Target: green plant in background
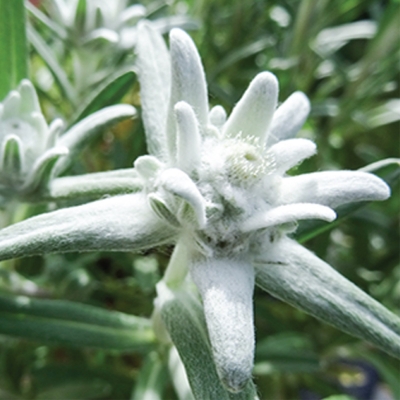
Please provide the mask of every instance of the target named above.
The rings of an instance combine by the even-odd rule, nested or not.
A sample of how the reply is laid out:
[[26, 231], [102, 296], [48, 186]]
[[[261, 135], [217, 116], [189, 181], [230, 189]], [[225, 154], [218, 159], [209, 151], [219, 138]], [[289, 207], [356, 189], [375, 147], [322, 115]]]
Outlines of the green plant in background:
[[[133, 50], [137, 37], [136, 26], [138, 21], [144, 18], [155, 18], [159, 31], [164, 32], [174, 26], [196, 27], [195, 23], [185, 16], [160, 16], [160, 8], [166, 8], [166, 4], [152, 2], [147, 8], [141, 4], [131, 4], [126, 0], [105, 1], [101, 0], [62, 0], [58, 1], [43, 1], [45, 13], [27, 2], [28, 11], [34, 16], [33, 24], [28, 25], [28, 36], [35, 50], [45, 62], [61, 91], [72, 107], [72, 117], [75, 121], [104, 106], [120, 100], [134, 82], [133, 63]], [[48, 85], [49, 81], [44, 69], [39, 69], [36, 76], [39, 85], [43, 90], [50, 92]], [[69, 110], [61, 103], [64, 111]]]
[[[60, 255], [4, 261], [0, 277], [0, 333], [6, 335], [0, 342], [0, 395], [41, 398], [129, 398], [135, 399], [158, 398], [203, 399], [238, 398], [291, 398], [300, 396], [304, 386], [325, 396], [338, 392], [330, 381], [336, 364], [344, 383], [352, 369], [338, 362], [338, 356], [360, 355], [378, 369], [396, 397], [398, 389], [392, 360], [364, 342], [356, 342], [324, 325], [318, 325], [304, 314], [285, 306], [286, 302], [346, 332], [366, 340], [395, 357], [400, 357], [399, 319], [308, 250], [296, 243], [290, 236], [304, 241], [314, 237], [317, 254], [327, 247], [321, 239], [334, 227], [332, 238], [339, 237], [349, 215], [369, 215], [359, 201], [384, 199], [390, 194], [385, 182], [368, 173], [357, 171], [333, 171], [309, 173], [315, 156], [293, 175], [293, 167], [315, 153], [316, 146], [309, 138], [293, 139], [308, 115], [310, 104], [300, 91], [288, 96], [295, 84], [311, 93], [314, 63], [302, 65], [301, 38], [309, 34], [304, 23], [312, 14], [325, 12], [328, 6], [307, 1], [287, 4], [288, 8], [273, 4], [264, 9], [278, 25], [271, 29], [271, 36], [224, 59], [209, 78], [210, 94], [220, 93], [223, 101], [231, 105], [238, 99], [225, 88], [233, 82], [236, 92], [258, 72], [250, 62], [279, 33], [280, 28], [289, 26], [285, 45], [292, 51], [285, 69], [278, 73], [285, 101], [277, 108], [277, 79], [266, 71], [256, 76], [228, 118], [222, 106], [209, 107], [204, 74], [196, 48], [183, 30], [171, 31], [169, 53], [157, 29], [143, 22], [137, 26], [136, 57], [143, 120], [149, 153], [136, 159], [133, 168], [73, 176], [57, 177], [70, 165], [61, 159], [55, 163], [52, 178], [37, 198], [50, 206], [29, 208], [22, 218], [56, 207], [69, 207], [30, 218], [0, 231], [0, 259], [55, 252], [116, 250], [126, 252]], [[213, 17], [197, 35], [208, 35], [216, 20], [220, 26], [239, 10], [252, 41], [259, 31], [257, 24], [248, 25], [248, 17], [262, 2], [251, 7], [222, 2], [189, 4], [192, 15]], [[68, 148], [68, 137], [78, 137], [82, 146], [105, 125], [96, 123], [108, 113], [106, 108], [88, 116], [58, 139]], [[312, 99], [314, 131], [320, 130], [319, 117], [334, 131], [347, 124], [341, 113], [315, 115], [319, 102]], [[393, 187], [398, 175], [398, 160], [387, 159], [367, 167], [365, 171], [382, 173]], [[212, 60], [211, 52], [235, 31], [227, 29], [202, 42], [205, 65]], [[331, 15], [313, 30], [321, 43], [333, 38], [320, 30], [335, 19]], [[284, 302], [277, 301], [256, 289], [254, 294], [257, 343], [254, 355], [253, 296], [254, 284]], [[301, 223], [296, 232], [298, 220], [313, 218], [331, 221], [337, 216], [331, 207], [337, 208], [338, 218], [334, 223]], [[384, 28], [366, 24], [360, 35], [371, 37]], [[112, 91], [104, 90], [96, 107], [112, 103]], [[341, 51], [341, 42], [335, 37], [337, 45], [326, 46], [324, 58]], [[161, 246], [161, 252], [132, 256], [128, 252]], [[295, 36], [291, 36], [290, 7], [296, 10]], [[22, 219], [18, 207], [9, 207], [13, 214], [7, 221]], [[380, 294], [382, 302], [393, 310], [393, 297]], [[46, 346], [8, 338], [12, 336], [36, 340]], [[353, 3], [349, 14], [362, 10], [358, 2]], [[134, 115], [134, 108], [123, 105], [126, 116]], [[75, 14], [81, 18], [90, 15], [78, 7]], [[305, 80], [290, 72], [304, 69]], [[383, 69], [386, 78], [394, 75], [389, 67]], [[331, 160], [322, 141], [323, 156]], [[12, 90], [26, 74], [13, 82]], [[10, 46], [16, 54], [23, 48]], [[250, 381], [254, 373], [257, 390]], [[151, 301], [157, 289], [154, 310]], [[348, 94], [338, 98], [345, 104]], [[343, 41], [355, 38], [344, 34]], [[396, 119], [393, 113], [385, 122]], [[87, 202], [106, 195], [105, 199]]]

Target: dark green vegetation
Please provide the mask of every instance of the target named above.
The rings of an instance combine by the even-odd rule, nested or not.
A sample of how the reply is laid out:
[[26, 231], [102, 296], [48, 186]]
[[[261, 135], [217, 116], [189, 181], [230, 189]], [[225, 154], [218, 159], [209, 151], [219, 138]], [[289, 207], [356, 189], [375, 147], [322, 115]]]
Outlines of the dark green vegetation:
[[[154, 2], [148, 4], [152, 18], [183, 12], [201, 24], [192, 33], [204, 63], [213, 104], [222, 104], [230, 111], [256, 73], [269, 69], [279, 78], [281, 102], [295, 90], [303, 90], [311, 100], [312, 112], [301, 134], [317, 142], [318, 154], [295, 169], [292, 174], [331, 169], [357, 169], [384, 159], [399, 157], [399, 5], [397, 1], [349, 0], [338, 2], [323, 0], [284, 1], [186, 0], [170, 7]], [[165, 399], [176, 399], [167, 372], [161, 361], [159, 370], [149, 373], [145, 365], [155, 358], [167, 356], [158, 351], [146, 320], [120, 320], [118, 312], [144, 317], [151, 317], [155, 283], [162, 275], [172, 249], [164, 248], [157, 252], [139, 255], [108, 253], [59, 255], [2, 262], [0, 272], [0, 323], [3, 332], [14, 336], [0, 336], [0, 399], [141, 399], [141, 389], [149, 379], [155, 379]], [[254, 377], [261, 399], [294, 399], [309, 391], [323, 397], [346, 392], [344, 387], [363, 386], [366, 378], [359, 366], [342, 363], [343, 358], [366, 361], [378, 371], [382, 385], [400, 399], [399, 362], [367, 344], [347, 335], [259, 291], [255, 297], [255, 311], [257, 347]], [[391, 184], [393, 195], [388, 201], [340, 211], [343, 218], [329, 226], [300, 225], [296, 235], [303, 244], [392, 311], [400, 313], [400, 276], [398, 216], [400, 199], [398, 165], [390, 164], [373, 170]], [[39, 22], [29, 11], [28, 15], [35, 30], [30, 27], [30, 77], [40, 91], [43, 110], [49, 120], [61, 115], [69, 125], [90, 113], [121, 100], [140, 106], [135, 74], [126, 70], [135, 60], [129, 53], [103, 65], [105, 78], [92, 85], [75, 90], [71, 55], [45, 22]], [[141, 120], [122, 123], [95, 140], [69, 172], [73, 174], [102, 171], [131, 166], [136, 157], [146, 152]], [[9, 210], [3, 212], [4, 225], [46, 210], [45, 206], [19, 204], [11, 222]], [[99, 315], [90, 308], [79, 308], [80, 302], [111, 312]], [[142, 335], [130, 335], [129, 327], [142, 323]], [[54, 76], [54, 83], [47, 88], [43, 83], [45, 74]], [[28, 306], [29, 299], [20, 296], [32, 296], [36, 301]], [[61, 303], [50, 302], [46, 299], [58, 299]]]

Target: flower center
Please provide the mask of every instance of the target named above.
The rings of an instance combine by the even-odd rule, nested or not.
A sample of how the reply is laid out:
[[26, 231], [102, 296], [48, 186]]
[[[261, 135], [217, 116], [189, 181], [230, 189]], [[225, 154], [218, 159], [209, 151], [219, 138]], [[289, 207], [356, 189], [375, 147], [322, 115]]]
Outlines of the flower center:
[[242, 185], [246, 186], [254, 184], [273, 169], [273, 161], [269, 155], [261, 148], [256, 139], [252, 138], [244, 140], [240, 138], [231, 139], [226, 141], [225, 154], [226, 154], [225, 161], [229, 180], [236, 185]]

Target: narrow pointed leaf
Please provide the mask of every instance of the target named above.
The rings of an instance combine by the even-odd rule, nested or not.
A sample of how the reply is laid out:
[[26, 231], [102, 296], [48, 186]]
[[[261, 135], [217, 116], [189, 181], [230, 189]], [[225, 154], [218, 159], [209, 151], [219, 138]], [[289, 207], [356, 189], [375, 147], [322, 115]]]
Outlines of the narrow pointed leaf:
[[45, 62], [50, 70], [64, 95], [65, 95], [71, 104], [76, 105], [77, 103], [77, 94], [75, 90], [69, 81], [67, 76], [64, 71], [62, 67], [59, 63], [53, 51], [46, 43], [39, 34], [33, 27], [28, 25], [27, 30], [29, 40], [36, 51]]
[[137, 114], [135, 108], [127, 104], [121, 104], [105, 108], [87, 117], [69, 129], [65, 134], [61, 136], [57, 144], [68, 148], [70, 152], [69, 156], [61, 160], [56, 164], [55, 173], [58, 174], [67, 168], [73, 156], [89, 141], [97, 134], [110, 125], [125, 119], [134, 117]]
[[0, 101], [2, 101], [8, 92], [16, 88], [21, 80], [28, 77], [28, 53], [26, 41], [25, 18], [24, 0], [0, 0], [0, 67]]
[[159, 353], [155, 352], [151, 352], [146, 358], [137, 378], [134, 392], [131, 400], [163, 400], [163, 390], [168, 379], [168, 371], [166, 365], [161, 358]]
[[114, 311], [108, 311], [91, 306], [62, 300], [42, 300], [34, 299], [24, 296], [15, 296], [0, 294], [0, 317], [2, 322], [0, 326], [0, 333], [38, 341], [51, 344], [59, 344], [76, 347], [92, 347], [127, 351], [152, 345], [154, 341], [154, 335], [149, 320]]
[[56, 22], [52, 20], [43, 13], [40, 9], [29, 2], [25, 2], [25, 6], [28, 11], [38, 20], [43, 23], [46, 27], [53, 31], [58, 37], [64, 40], [67, 38], [67, 33], [65, 29], [60, 25]]
[[175, 232], [156, 218], [147, 203], [146, 198], [142, 193], [107, 198], [83, 205], [59, 210], [50, 213], [39, 215], [6, 228], [0, 231], [0, 260], [10, 258], [58, 252], [87, 251], [126, 251], [130, 252], [153, 247], [160, 244], [173, 241]]
[[248, 382], [243, 391], [237, 394], [232, 393], [226, 390], [219, 379], [214, 363], [208, 338], [204, 316], [201, 306], [191, 295], [186, 292], [171, 292], [162, 282], [158, 286], [159, 299], [158, 299], [161, 310], [161, 316], [184, 364], [194, 397], [198, 400], [211, 399], [228, 400], [253, 400], [257, 399], [256, 391], [252, 382]]
[[133, 85], [137, 76], [134, 71], [130, 69], [130, 70], [117, 71], [117, 73], [113, 74], [110, 78], [98, 85], [95, 90], [91, 91], [90, 95], [84, 99], [83, 104], [78, 110], [73, 118], [74, 124], [87, 116], [105, 107], [118, 103]]
[[47, 200], [75, 199], [81, 197], [96, 199], [108, 195], [126, 194], [140, 191], [143, 187], [142, 181], [132, 168], [124, 170], [119, 170], [95, 173], [76, 176], [58, 178], [53, 180], [50, 184], [49, 190], [45, 196]]
[[256, 283], [262, 288], [274, 296], [349, 334], [370, 342], [382, 350], [395, 357], [400, 358], [400, 319], [395, 315], [309, 251], [291, 239], [282, 239], [275, 250], [265, 257], [263, 261], [259, 260], [256, 266]]
[[[342, 219], [347, 217], [369, 204], [368, 202], [365, 201], [361, 202], [355, 202], [342, 205], [335, 209], [337, 214], [336, 220], [329, 224], [317, 220], [301, 221], [299, 226], [294, 235], [297, 241], [303, 243], [320, 234], [328, 230], [332, 229], [336, 226], [341, 223]], [[390, 158], [371, 164], [359, 170], [376, 174], [381, 177], [383, 177], [386, 183], [390, 186], [392, 190], [400, 183], [400, 159]]]
[[168, 51], [161, 35], [149, 23], [144, 21], [139, 23], [138, 30], [138, 41], [136, 47], [137, 57], [138, 73], [141, 89], [141, 98], [143, 118], [147, 139], [148, 150], [150, 154], [154, 155], [162, 159], [166, 159], [167, 151], [165, 144], [168, 101], [170, 90], [170, 61]]

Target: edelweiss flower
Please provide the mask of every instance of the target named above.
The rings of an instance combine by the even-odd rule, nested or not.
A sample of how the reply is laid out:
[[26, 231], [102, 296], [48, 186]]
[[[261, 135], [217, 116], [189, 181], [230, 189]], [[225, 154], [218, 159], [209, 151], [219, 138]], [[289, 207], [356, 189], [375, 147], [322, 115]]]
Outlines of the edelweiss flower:
[[[210, 339], [219, 375], [229, 388], [236, 391], [243, 387], [252, 374], [254, 346], [253, 307], [252, 298], [257, 265], [264, 264], [264, 268], [283, 268], [287, 258], [277, 250], [287, 239], [286, 234], [295, 230], [297, 220], [310, 219], [335, 220], [336, 214], [332, 208], [350, 202], [365, 200], [385, 200], [390, 194], [387, 184], [374, 176], [363, 172], [341, 171], [322, 172], [293, 177], [286, 176], [287, 171], [316, 152], [316, 145], [308, 139], [292, 139], [304, 122], [309, 112], [309, 102], [303, 93], [295, 92], [276, 110], [278, 98], [278, 83], [276, 77], [267, 71], [256, 76], [228, 118], [220, 105], [209, 109], [205, 77], [198, 53], [189, 36], [176, 28], [170, 35], [170, 43], [172, 78], [168, 106], [156, 104], [149, 88], [151, 49], [145, 38], [138, 45], [143, 104], [143, 115], [147, 130], [149, 150], [154, 155], [141, 157], [134, 164], [145, 183], [145, 190], [151, 207], [161, 220], [179, 232], [177, 249], [185, 246], [190, 274], [201, 295]], [[152, 37], [148, 27], [142, 25], [141, 36]], [[175, 264], [171, 263], [169, 274], [173, 268], [182, 269], [182, 260]], [[152, 79], [166, 79], [161, 75]]]
[[35, 90], [29, 80], [23, 80], [17, 90], [11, 92], [0, 105], [0, 195], [4, 197], [10, 197], [16, 194], [26, 194], [34, 192], [43, 181], [51, 168], [59, 158], [68, 154], [68, 150], [64, 145], [56, 146], [56, 140], [62, 128], [62, 120], [55, 120], [49, 127], [42, 114]]
[[84, 5], [84, 18], [83, 25], [78, 13], [82, 13], [82, 9], [79, 9], [79, 0], [59, 0], [47, 4], [46, 7], [51, 16], [59, 25], [67, 30], [73, 41], [79, 42], [78, 45], [87, 44], [92, 41], [100, 39], [115, 44], [122, 44], [122, 35], [125, 29], [132, 25], [136, 24], [138, 20], [144, 17], [146, 13], [146, 8], [141, 4], [128, 5], [128, 0], [115, 0], [111, 1], [103, 0], [85, 0]]
[[74, 126], [66, 133], [60, 137], [63, 126], [61, 119], [56, 119], [48, 126], [42, 113], [35, 89], [29, 80], [23, 80], [17, 90], [11, 91], [0, 105], [0, 198], [9, 199], [15, 196], [25, 200], [38, 200], [46, 189], [55, 172], [60, 173], [68, 164], [67, 154], [75, 152], [82, 142], [105, 125], [135, 115], [135, 109], [128, 105], [120, 105], [106, 108], [86, 118]]
[[[278, 84], [275, 76], [266, 71], [256, 76], [228, 118], [220, 105], [209, 110], [205, 77], [197, 50], [188, 35], [175, 28], [170, 35], [170, 57], [161, 36], [147, 22], [139, 26], [138, 59], [143, 115], [150, 155], [135, 160], [135, 169], [141, 178], [143, 189], [138, 193], [113, 197], [35, 217], [0, 231], [0, 259], [49, 252], [104, 250], [134, 251], [166, 243], [177, 244], [163, 280], [158, 286], [158, 308], [167, 300], [164, 293], [185, 287], [188, 278], [192, 279], [202, 299], [209, 337], [218, 374], [229, 390], [239, 391], [251, 377], [254, 349], [253, 305], [252, 297], [255, 281], [271, 293], [322, 318], [327, 307], [341, 303], [334, 310], [336, 325], [359, 335], [394, 343], [395, 334], [388, 328], [371, 326], [361, 318], [355, 322], [346, 304], [356, 298], [359, 313], [370, 314], [365, 295], [333, 270], [286, 235], [296, 229], [296, 221], [315, 218], [331, 222], [335, 217], [334, 207], [351, 202], [366, 200], [383, 200], [389, 196], [389, 188], [382, 180], [368, 173], [348, 171], [320, 172], [290, 177], [285, 172], [316, 152], [315, 143], [305, 139], [293, 139], [307, 117], [310, 105], [304, 94], [296, 92], [277, 108]], [[378, 314], [389, 313], [381, 307]], [[308, 277], [314, 286], [308, 286]]]

